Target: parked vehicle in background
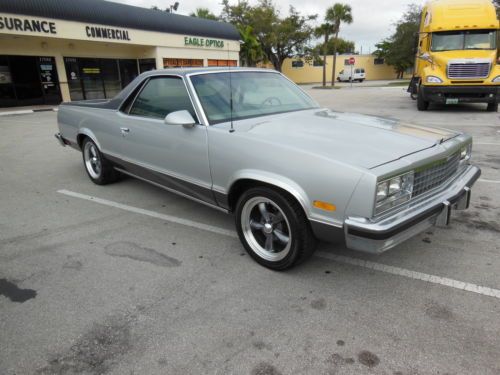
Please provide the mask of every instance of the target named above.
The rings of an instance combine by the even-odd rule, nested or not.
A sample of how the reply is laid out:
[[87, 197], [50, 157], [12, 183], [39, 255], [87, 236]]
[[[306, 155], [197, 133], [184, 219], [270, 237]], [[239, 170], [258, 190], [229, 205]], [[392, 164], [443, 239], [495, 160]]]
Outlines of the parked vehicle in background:
[[491, 0], [435, 0], [429, 2], [424, 6], [421, 20], [415, 72], [408, 89], [413, 99], [417, 100], [418, 110], [427, 110], [430, 103], [454, 104], [463, 103], [487, 103], [487, 110], [497, 112], [500, 98], [500, 57], [498, 53], [498, 37], [499, 21], [497, 17], [495, 8]]
[[472, 141], [471, 136], [455, 131], [402, 124], [396, 121], [350, 113], [341, 113], [322, 108], [296, 85], [276, 71], [253, 69], [200, 68], [160, 70], [143, 73], [113, 99], [64, 103], [59, 108], [57, 137], [62, 145], [69, 145], [82, 152], [84, 166], [90, 179], [96, 184], [103, 185], [116, 181], [121, 174], [129, 175], [228, 213], [234, 213], [237, 233], [247, 252], [260, 264], [273, 269], [286, 269], [306, 259], [314, 251], [317, 239], [333, 242], [345, 242], [348, 248], [375, 253], [383, 252], [436, 224], [448, 225], [452, 209], [465, 209], [469, 206], [471, 186], [480, 175], [480, 168], [470, 164]]
[[351, 67], [349, 66], [345, 66], [345, 68], [339, 72], [339, 75], [337, 79], [339, 82], [348, 81], [346, 82], [355, 81], [363, 82], [366, 78], [365, 73], [365, 69], [363, 68], [352, 68], [352, 73], [351, 71]]

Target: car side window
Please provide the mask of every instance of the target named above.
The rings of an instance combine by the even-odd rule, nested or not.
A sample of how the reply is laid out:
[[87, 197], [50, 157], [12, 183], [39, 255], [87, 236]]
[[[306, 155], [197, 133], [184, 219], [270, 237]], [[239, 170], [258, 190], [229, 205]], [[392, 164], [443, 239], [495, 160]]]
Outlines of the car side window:
[[180, 77], [153, 77], [148, 81], [135, 100], [129, 112], [130, 115], [149, 117], [160, 119], [164, 119], [169, 113], [182, 110], [186, 110], [190, 112], [193, 118], [197, 118], [194, 110], [191, 101], [184, 83]]

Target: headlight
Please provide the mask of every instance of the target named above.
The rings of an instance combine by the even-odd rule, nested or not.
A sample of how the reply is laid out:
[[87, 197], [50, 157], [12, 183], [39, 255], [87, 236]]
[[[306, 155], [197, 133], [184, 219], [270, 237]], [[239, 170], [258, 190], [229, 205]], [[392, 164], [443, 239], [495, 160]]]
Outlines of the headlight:
[[495, 83], [500, 82], [500, 75], [498, 76], [497, 76], [491, 81]]
[[375, 209], [375, 214], [379, 214], [410, 200], [413, 191], [414, 177], [414, 172], [412, 171], [402, 175], [393, 177], [377, 183]]
[[442, 83], [443, 81], [439, 78], [435, 76], [427, 76], [426, 81], [426, 82], [431, 83]]
[[466, 146], [462, 147], [461, 151], [460, 152], [460, 160], [463, 161], [469, 160], [471, 158], [472, 144], [473, 143], [470, 143]]

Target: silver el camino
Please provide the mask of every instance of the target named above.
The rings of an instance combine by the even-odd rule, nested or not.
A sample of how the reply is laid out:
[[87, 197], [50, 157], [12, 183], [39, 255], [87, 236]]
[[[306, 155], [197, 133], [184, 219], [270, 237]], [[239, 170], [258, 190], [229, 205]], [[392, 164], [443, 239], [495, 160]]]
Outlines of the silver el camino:
[[285, 269], [306, 259], [314, 250], [318, 239], [333, 242], [345, 242], [347, 248], [380, 254], [434, 225], [449, 224], [451, 209], [468, 209], [472, 185], [480, 176], [480, 169], [470, 164], [472, 140], [470, 136], [456, 131], [409, 125], [390, 120], [350, 113], [335, 112], [321, 107], [298, 87], [282, 75], [274, 71], [254, 69], [204, 69], [160, 70], [143, 73], [113, 99], [63, 103], [58, 111], [59, 141], [82, 152], [85, 169], [93, 182], [102, 185], [117, 181], [121, 175], [129, 175], [228, 213], [234, 213], [237, 233], [246, 250], [258, 263], [273, 269]]

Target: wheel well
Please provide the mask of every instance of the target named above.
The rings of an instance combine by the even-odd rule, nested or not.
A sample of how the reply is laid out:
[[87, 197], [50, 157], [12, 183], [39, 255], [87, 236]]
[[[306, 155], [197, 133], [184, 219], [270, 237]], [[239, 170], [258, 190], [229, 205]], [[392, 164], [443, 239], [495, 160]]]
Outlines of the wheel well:
[[82, 147], [84, 139], [88, 137], [87, 135], [83, 134], [78, 134], [77, 137], [77, 143], [80, 149], [82, 149]]
[[286, 190], [275, 185], [264, 182], [258, 180], [248, 179], [242, 179], [235, 182], [231, 187], [228, 196], [228, 205], [231, 212], [235, 211], [237, 203], [241, 195], [247, 190], [254, 187], [268, 187], [278, 191], [282, 194], [287, 196], [296, 201], [297, 201], [304, 211], [304, 208], [295, 196]]

